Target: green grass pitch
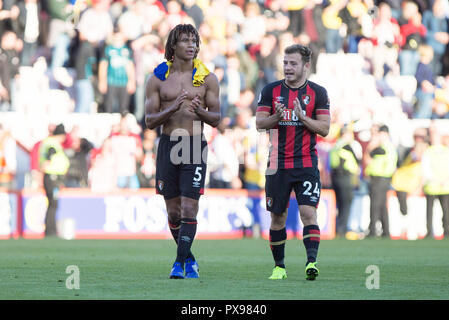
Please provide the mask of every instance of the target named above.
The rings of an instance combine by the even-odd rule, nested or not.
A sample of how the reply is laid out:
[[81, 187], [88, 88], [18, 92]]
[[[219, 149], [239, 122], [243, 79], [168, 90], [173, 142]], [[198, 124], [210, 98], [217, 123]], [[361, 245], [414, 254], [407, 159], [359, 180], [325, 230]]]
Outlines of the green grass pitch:
[[[175, 256], [175, 243], [171, 240], [69, 240], [53, 239], [31, 240], [18, 239], [0, 241], [0, 300], [45, 299], [101, 299], [202, 300], [289, 300], [318, 299], [322, 300], [349, 299], [381, 300], [386, 299], [449, 299], [449, 241], [428, 239], [413, 241], [378, 239], [367, 239], [360, 241], [351, 241], [343, 239], [321, 241], [319, 255], [320, 276], [314, 281], [306, 281], [304, 275], [305, 251], [301, 240], [293, 239], [286, 241], [286, 262], [288, 278], [284, 280], [268, 280], [273, 266], [272, 257], [267, 241], [262, 239], [220, 240], [198, 240], [194, 242], [193, 251], [200, 265], [200, 279], [169, 280], [168, 276]], [[70, 264], [78, 267], [80, 289], [66, 289], [66, 279], [72, 275], [65, 270]], [[372, 273], [367, 273], [367, 266], [376, 265], [379, 271], [379, 288], [369, 290], [365, 284]]]

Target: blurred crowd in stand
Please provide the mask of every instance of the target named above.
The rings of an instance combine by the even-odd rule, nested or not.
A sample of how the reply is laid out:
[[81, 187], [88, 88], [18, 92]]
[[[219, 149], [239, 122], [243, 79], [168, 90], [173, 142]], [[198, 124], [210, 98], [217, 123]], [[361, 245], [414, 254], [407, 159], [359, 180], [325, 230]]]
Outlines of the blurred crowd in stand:
[[[393, 186], [398, 193], [402, 212], [406, 214], [402, 193], [425, 192], [429, 205], [438, 197], [445, 209], [449, 206], [448, 166], [441, 165], [449, 147], [449, 94], [449, 4], [447, 0], [384, 1], [358, 0], [6, 0], [0, 0], [0, 186], [12, 188], [41, 187], [43, 174], [39, 164], [39, 147], [42, 140], [51, 134], [59, 123], [65, 124], [66, 138], [63, 147], [71, 163], [64, 181], [66, 187], [88, 187], [98, 191], [108, 191], [118, 188], [135, 188], [154, 187], [155, 163], [158, 132], [146, 129], [144, 123], [145, 81], [163, 59], [165, 41], [171, 28], [180, 23], [190, 23], [197, 27], [201, 36], [199, 57], [220, 79], [222, 122], [216, 129], [205, 126], [210, 149], [207, 184], [210, 188], [240, 188], [259, 190], [264, 188], [264, 174], [269, 149], [268, 136], [255, 130], [255, 109], [260, 91], [268, 83], [282, 78], [282, 49], [294, 42], [310, 46], [313, 52], [310, 79], [324, 86], [330, 97], [332, 122], [330, 135], [319, 139], [317, 147], [323, 187], [336, 190], [339, 213], [338, 234], [360, 229], [352, 212], [360, 211], [360, 195], [379, 197]], [[385, 231], [385, 207], [371, 208], [371, 218], [380, 220]], [[400, 168], [412, 166], [417, 180], [410, 181]], [[382, 158], [394, 166], [387, 169], [376, 167], [376, 159]], [[352, 192], [341, 195], [337, 191], [349, 187]], [[385, 187], [377, 177], [387, 178]], [[448, 232], [449, 212], [444, 223]], [[440, 153], [430, 152], [438, 146]], [[369, 231], [376, 233], [374, 224]]]

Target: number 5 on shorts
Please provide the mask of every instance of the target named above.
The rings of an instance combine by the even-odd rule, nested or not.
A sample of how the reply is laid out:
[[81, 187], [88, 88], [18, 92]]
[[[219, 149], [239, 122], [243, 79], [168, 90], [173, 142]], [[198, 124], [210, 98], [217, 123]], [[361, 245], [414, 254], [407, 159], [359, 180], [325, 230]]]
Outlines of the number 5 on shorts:
[[196, 167], [196, 170], [195, 171], [193, 180], [196, 182], [197, 182], [201, 181], [202, 177], [201, 170], [202, 172], [202, 167]]

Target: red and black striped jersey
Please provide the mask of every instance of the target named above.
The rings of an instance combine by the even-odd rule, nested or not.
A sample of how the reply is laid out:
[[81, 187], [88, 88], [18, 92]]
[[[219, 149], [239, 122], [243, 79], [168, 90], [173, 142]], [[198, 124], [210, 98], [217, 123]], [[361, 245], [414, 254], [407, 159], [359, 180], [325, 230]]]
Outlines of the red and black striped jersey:
[[275, 102], [283, 103], [286, 109], [283, 114], [282, 118], [275, 127], [270, 132], [270, 140], [271, 144], [269, 160], [268, 164], [269, 168], [287, 169], [296, 168], [317, 168], [318, 164], [318, 158], [316, 148], [316, 134], [308, 130], [298, 119], [294, 112], [294, 106], [293, 101], [298, 97], [304, 114], [313, 119], [318, 115], [323, 114], [329, 114], [329, 99], [325, 88], [313, 82], [308, 80], [300, 88], [292, 88], [287, 85], [283, 79], [269, 84], [263, 88], [258, 103], [257, 112], [268, 112], [272, 115], [275, 111]]

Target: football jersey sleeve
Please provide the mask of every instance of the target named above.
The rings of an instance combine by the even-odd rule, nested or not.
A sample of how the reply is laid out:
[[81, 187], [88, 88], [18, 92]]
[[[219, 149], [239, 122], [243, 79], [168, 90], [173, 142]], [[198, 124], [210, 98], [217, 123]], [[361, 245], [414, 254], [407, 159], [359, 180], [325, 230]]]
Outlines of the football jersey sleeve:
[[272, 91], [270, 86], [265, 86], [262, 90], [259, 96], [258, 103], [257, 112], [269, 112], [271, 115], [272, 107]]
[[327, 92], [327, 90], [323, 88], [317, 92], [317, 98], [316, 105], [315, 110], [316, 108], [316, 115], [320, 115], [324, 114], [329, 115], [330, 113], [330, 101]]

